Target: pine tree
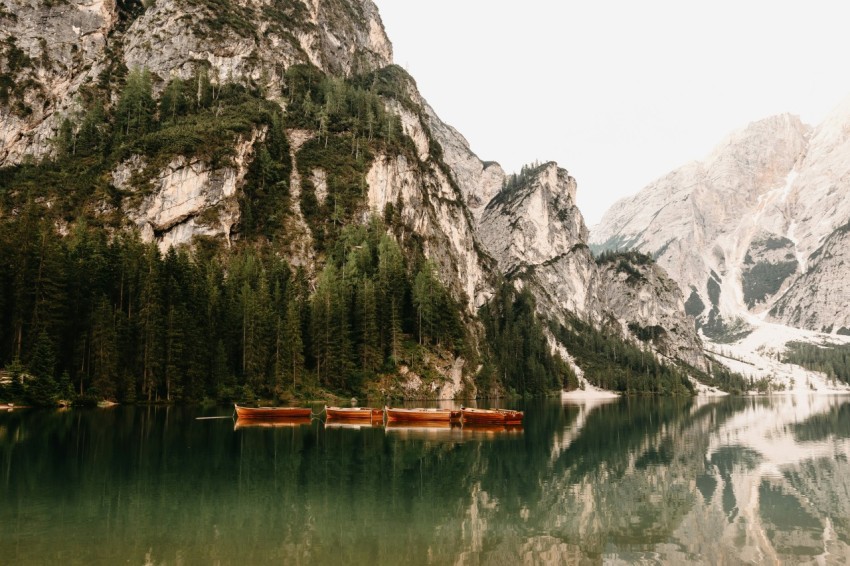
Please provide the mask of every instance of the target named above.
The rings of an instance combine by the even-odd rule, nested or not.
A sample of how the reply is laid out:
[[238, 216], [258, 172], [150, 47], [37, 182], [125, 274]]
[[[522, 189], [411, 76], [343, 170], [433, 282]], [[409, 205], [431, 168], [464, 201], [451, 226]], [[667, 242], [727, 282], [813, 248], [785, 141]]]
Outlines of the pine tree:
[[297, 299], [294, 294], [290, 294], [287, 304], [283, 333], [283, 353], [282, 357], [286, 366], [293, 387], [295, 387], [301, 382], [304, 369], [304, 347], [301, 329], [301, 314]]
[[128, 139], [146, 134], [153, 129], [156, 104], [152, 95], [152, 83], [150, 72], [146, 69], [134, 69], [128, 74], [125, 85], [115, 111], [115, 122], [117, 126], [116, 134], [119, 140]]
[[142, 281], [140, 318], [141, 346], [141, 389], [143, 395], [149, 403], [158, 395], [157, 390], [162, 363], [161, 353], [162, 349], [160, 337], [163, 335], [162, 292], [160, 280], [159, 252], [154, 244], [148, 248], [145, 258], [146, 267], [143, 273]]
[[347, 381], [352, 369], [353, 354], [351, 338], [350, 311], [350, 286], [341, 279], [337, 279], [332, 283], [331, 294], [331, 304], [330, 321], [331, 335], [329, 358], [327, 366], [327, 372], [333, 385], [339, 389], [346, 389]]
[[430, 343], [439, 329], [434, 327], [438, 321], [437, 298], [439, 284], [434, 274], [434, 265], [429, 261], [425, 261], [417, 274], [413, 286], [413, 302], [417, 312], [417, 324], [419, 336], [419, 343], [423, 345], [423, 334], [425, 335], [424, 342]]
[[333, 295], [336, 279], [336, 269], [333, 264], [329, 263], [319, 276], [315, 292], [311, 298], [311, 340], [318, 379], [320, 384], [326, 383], [328, 378], [328, 368], [331, 364], [332, 346], [332, 305]]
[[161, 96], [159, 104], [159, 110], [160, 122], [165, 123], [166, 121], [172, 123], [176, 122], [177, 117], [183, 115], [188, 111], [190, 102], [187, 96], [185, 83], [179, 77], [175, 77], [168, 83]]
[[109, 129], [103, 101], [95, 101], [86, 113], [79, 128], [74, 147], [75, 155], [81, 157], [96, 156], [102, 153], [106, 148], [109, 135]]
[[368, 279], [361, 282], [358, 288], [358, 304], [360, 308], [360, 327], [361, 331], [360, 342], [360, 362], [364, 370], [374, 372], [380, 367], [382, 360], [380, 349], [380, 338], [378, 330], [378, 316], [375, 296], [376, 292], [374, 283]]
[[58, 383], [58, 390], [59, 400], [68, 401], [74, 400], [75, 394], [72, 382], [68, 372], [64, 371], [62, 374]]
[[9, 394], [12, 399], [19, 401], [24, 399], [26, 392], [26, 386], [24, 382], [24, 368], [19, 358], [14, 358], [8, 368], [10, 374], [11, 380], [9, 387]]
[[403, 257], [397, 243], [389, 235], [384, 235], [380, 242], [378, 250], [378, 279], [380, 302], [383, 306], [382, 327], [387, 329], [383, 342], [389, 350], [389, 354], [394, 363], [398, 361], [401, 351], [402, 329], [402, 310], [405, 291], [405, 285], [406, 275]]
[[186, 373], [186, 359], [187, 353], [185, 332], [186, 324], [182, 305], [172, 305], [168, 307], [165, 321], [166, 329], [164, 374], [165, 382], [165, 398], [167, 402], [171, 402], [176, 398], [182, 397], [182, 381]]
[[28, 386], [28, 395], [32, 403], [39, 406], [49, 406], [55, 404], [58, 394], [57, 384], [54, 377], [54, 373], [56, 364], [55, 351], [53, 344], [46, 332], [42, 329], [35, 343], [32, 359], [30, 361], [29, 368], [32, 378]]
[[91, 350], [92, 386], [103, 398], [114, 398], [117, 388], [118, 355], [117, 348], [117, 337], [114, 323], [113, 310], [105, 296], [98, 301], [95, 311], [91, 317], [92, 325]]

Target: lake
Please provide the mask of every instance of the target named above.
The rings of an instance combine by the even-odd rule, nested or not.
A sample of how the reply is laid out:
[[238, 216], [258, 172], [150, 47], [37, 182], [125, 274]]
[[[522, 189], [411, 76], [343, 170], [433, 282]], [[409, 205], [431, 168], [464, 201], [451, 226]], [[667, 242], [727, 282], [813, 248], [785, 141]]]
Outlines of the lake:
[[729, 398], [718, 400], [629, 399], [581, 404], [541, 401], [516, 405], [527, 412], [522, 430], [327, 427], [320, 418], [299, 426], [237, 428], [230, 418], [197, 420], [201, 417], [229, 416], [233, 410], [153, 407], [52, 411], [20, 411], [0, 414], [0, 564], [381, 564], [628, 564], [849, 563], [850, 551], [850, 397], [809, 397]]

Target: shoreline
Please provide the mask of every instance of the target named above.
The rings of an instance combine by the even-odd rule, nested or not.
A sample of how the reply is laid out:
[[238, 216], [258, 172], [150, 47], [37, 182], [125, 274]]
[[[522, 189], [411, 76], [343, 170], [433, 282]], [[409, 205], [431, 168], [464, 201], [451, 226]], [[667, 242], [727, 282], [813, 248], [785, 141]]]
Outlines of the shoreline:
[[595, 388], [589, 389], [577, 389], [569, 392], [563, 391], [561, 393], [561, 401], [578, 400], [587, 400], [610, 399], [618, 399], [622, 396], [617, 393], [601, 389]]

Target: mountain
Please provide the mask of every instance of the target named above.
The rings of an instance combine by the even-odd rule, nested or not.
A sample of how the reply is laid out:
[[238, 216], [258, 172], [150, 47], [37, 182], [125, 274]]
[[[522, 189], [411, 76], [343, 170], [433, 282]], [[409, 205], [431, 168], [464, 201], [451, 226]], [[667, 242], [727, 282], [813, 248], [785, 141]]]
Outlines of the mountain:
[[624, 255], [606, 258], [598, 264], [588, 249], [588, 230], [576, 204], [577, 182], [553, 162], [528, 169], [509, 179], [505, 187], [488, 203], [479, 220], [479, 230], [484, 246], [498, 262], [499, 268], [506, 278], [531, 291], [547, 318], [562, 324], [575, 317], [600, 325], [611, 325], [622, 335], [649, 342], [664, 356], [685, 361], [696, 368], [707, 369], [700, 342], [693, 331], [693, 325], [684, 312], [684, 302], [680, 291], [651, 260]]
[[721, 143], [706, 160], [685, 165], [611, 207], [590, 236], [594, 249], [635, 249], [653, 255], [687, 294], [687, 307], [707, 336], [720, 340], [736, 338], [759, 319], [827, 333], [850, 332], [848, 314], [839, 305], [846, 294], [843, 278], [847, 274], [842, 243], [850, 216], [850, 145], [850, 98], [836, 108], [821, 124], [813, 128], [791, 115], [776, 116], [750, 124]]
[[459, 132], [442, 122], [405, 71], [392, 64], [392, 49], [374, 4], [368, 0], [158, 0], [151, 2], [92, 0], [2, 1], [4, 65], [0, 68], [0, 264], [18, 277], [0, 282], [0, 363], [61, 376], [62, 387], [123, 399], [186, 399], [302, 395], [322, 390], [389, 397], [451, 397], [487, 392], [542, 393], [588, 380], [614, 389], [680, 392], [693, 387], [687, 377], [713, 378], [679, 292], [648, 258], [625, 254], [597, 263], [587, 248], [588, 231], [575, 202], [576, 182], [554, 163], [532, 166], [513, 176], [477, 157]]

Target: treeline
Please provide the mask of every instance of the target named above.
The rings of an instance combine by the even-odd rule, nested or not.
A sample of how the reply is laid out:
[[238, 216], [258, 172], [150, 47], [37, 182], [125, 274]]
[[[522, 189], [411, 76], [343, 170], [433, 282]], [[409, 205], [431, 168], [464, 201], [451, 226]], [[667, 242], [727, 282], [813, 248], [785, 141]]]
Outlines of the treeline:
[[368, 86], [361, 77], [349, 80], [326, 75], [315, 67], [301, 64], [290, 67], [285, 74], [285, 86], [283, 94], [286, 102], [288, 126], [316, 131], [321, 139], [327, 142], [329, 134], [346, 132], [352, 136], [354, 153], [361, 147], [377, 139], [390, 145], [402, 143], [403, 133], [399, 116], [387, 111], [378, 91], [379, 86], [376, 79]]
[[60, 237], [35, 204], [22, 211], [17, 221], [0, 224], [0, 269], [11, 276], [0, 278], [0, 362], [15, 378], [0, 391], [0, 399], [49, 404], [61, 397], [91, 402], [103, 398], [125, 402], [180, 402], [301, 396], [317, 390], [359, 395], [365, 384], [383, 373], [393, 373], [402, 361], [416, 357], [421, 347], [459, 353], [465, 345], [460, 306], [451, 298], [428, 261], [409, 261], [378, 219], [365, 226], [348, 226], [328, 256], [327, 264], [312, 288], [304, 273], [274, 255], [247, 248], [227, 254], [188, 253], [171, 249], [163, 256], [156, 247], [124, 233], [109, 239], [104, 231], [78, 224], [67, 237]]
[[627, 276], [627, 283], [631, 285], [635, 285], [646, 281], [646, 278], [636, 266], [643, 266], [650, 265], [654, 263], [653, 259], [648, 255], [635, 250], [629, 251], [614, 251], [606, 250], [594, 259], [598, 265], [615, 264], [615, 269], [620, 273], [625, 273]]
[[636, 250], [620, 251], [605, 250], [594, 258], [598, 266], [607, 263], [619, 262], [623, 261], [637, 265], [650, 265], [654, 263], [653, 258], [649, 255]]
[[850, 383], [850, 344], [814, 344], [802, 342], [789, 342], [786, 347], [783, 362], [799, 365], [808, 369], [826, 374], [829, 379], [836, 379], [846, 383]]
[[534, 163], [522, 166], [519, 174], [515, 173], [507, 175], [504, 180], [500, 191], [495, 196], [488, 205], [488, 207], [507, 203], [513, 199], [518, 189], [526, 186], [548, 163], [541, 164], [536, 161]]
[[548, 165], [548, 163], [541, 164], [537, 161], [530, 164], [523, 164], [519, 173], [512, 173], [505, 176], [501, 190], [508, 193], [512, 192], [518, 188], [524, 186], [541, 171], [544, 166]]
[[731, 394], [738, 395], [742, 394], [754, 388], [754, 383], [752, 378], [747, 379], [741, 374], [731, 370], [721, 363], [710, 357], [708, 359], [708, 372], [693, 370], [693, 376], [705, 385], [718, 388]]
[[[509, 390], [521, 394], [542, 395], [563, 389], [573, 390], [579, 386], [576, 375], [565, 361], [552, 353], [542, 327], [535, 313], [535, 301], [529, 290], [516, 291], [510, 283], [503, 283], [489, 303], [480, 309], [479, 314], [485, 328], [487, 341], [491, 348], [494, 361], [486, 370], [501, 372], [497, 379]], [[488, 383], [484, 382], [485, 390]]]
[[584, 371], [584, 377], [594, 385], [605, 389], [627, 393], [648, 393], [664, 395], [692, 395], [694, 391], [686, 370], [673, 365], [661, 364], [651, 350], [628, 342], [610, 332], [598, 329], [593, 325], [571, 316], [567, 326], [552, 323], [550, 330], [575, 358], [578, 364]]

